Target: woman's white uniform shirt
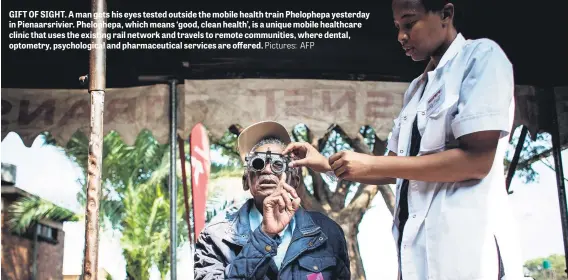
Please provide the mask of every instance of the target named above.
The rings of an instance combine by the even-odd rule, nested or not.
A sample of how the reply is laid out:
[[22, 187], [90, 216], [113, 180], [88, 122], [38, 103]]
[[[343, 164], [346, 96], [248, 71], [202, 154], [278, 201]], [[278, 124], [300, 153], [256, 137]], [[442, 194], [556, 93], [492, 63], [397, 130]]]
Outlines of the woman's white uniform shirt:
[[[411, 83], [404, 97], [403, 109], [396, 120], [387, 148], [399, 156], [408, 156], [414, 118], [418, 118], [417, 126], [422, 136], [418, 157], [455, 148], [459, 137], [480, 131], [495, 130], [502, 131], [492, 169], [484, 179], [450, 183], [426, 182], [410, 180], [408, 192], [408, 220], [405, 225], [400, 252], [403, 280], [434, 279], [438, 280], [453, 279], [473, 280], [480, 279], [494, 280], [498, 278], [498, 262], [495, 238], [497, 238], [506, 276], [502, 279], [522, 279], [523, 274], [518, 241], [505, 187], [503, 159], [508, 145], [508, 136], [511, 131], [514, 115], [514, 82], [512, 65], [498, 44], [488, 39], [467, 40], [459, 33], [434, 70], [428, 69]], [[397, 194], [393, 234], [396, 242], [399, 238], [398, 219], [401, 179], [397, 183]], [[426, 83], [426, 87], [421, 100], [420, 95]]]

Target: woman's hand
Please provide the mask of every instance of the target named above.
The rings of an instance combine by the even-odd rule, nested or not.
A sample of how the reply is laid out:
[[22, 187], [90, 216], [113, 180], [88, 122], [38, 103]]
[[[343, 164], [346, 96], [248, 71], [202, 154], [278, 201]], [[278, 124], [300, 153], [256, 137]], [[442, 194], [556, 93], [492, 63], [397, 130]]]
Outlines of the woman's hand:
[[324, 173], [332, 170], [327, 159], [322, 155], [311, 145], [305, 142], [294, 142], [289, 144], [283, 152], [283, 154], [290, 154], [294, 160], [290, 163], [290, 167], [294, 168], [297, 167], [307, 167], [317, 172]]
[[337, 153], [330, 157], [329, 163], [334, 173], [339, 179], [343, 179], [351, 181], [358, 181], [363, 179], [367, 177], [371, 171], [374, 163], [374, 159], [378, 157], [351, 151], [342, 151]]

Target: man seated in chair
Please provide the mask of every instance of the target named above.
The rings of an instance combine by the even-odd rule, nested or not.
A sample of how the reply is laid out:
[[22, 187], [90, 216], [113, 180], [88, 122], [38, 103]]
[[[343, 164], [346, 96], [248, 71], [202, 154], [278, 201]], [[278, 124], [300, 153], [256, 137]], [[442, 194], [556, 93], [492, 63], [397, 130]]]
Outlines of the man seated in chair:
[[324, 214], [305, 210], [300, 206], [301, 200], [295, 189], [301, 184], [298, 168], [292, 168], [288, 166], [289, 159], [281, 154], [291, 140], [287, 130], [279, 123], [268, 121], [258, 123], [244, 129], [238, 139], [238, 149], [246, 168], [243, 177], [243, 188], [250, 191], [252, 197], [239, 209], [228, 210], [214, 217], [201, 233], [196, 244], [195, 261], [195, 279], [319, 279], [350, 279], [350, 266], [344, 233], [340, 226]]

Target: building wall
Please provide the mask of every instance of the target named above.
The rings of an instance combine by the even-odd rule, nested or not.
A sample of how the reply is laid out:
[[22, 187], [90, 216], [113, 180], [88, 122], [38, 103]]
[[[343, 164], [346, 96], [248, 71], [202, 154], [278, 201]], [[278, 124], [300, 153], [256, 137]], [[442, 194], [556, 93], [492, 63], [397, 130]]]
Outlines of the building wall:
[[5, 221], [7, 220], [6, 213], [2, 211], [2, 254], [1, 277], [3, 279], [30, 279], [31, 275], [31, 254], [30, 249], [32, 248], [32, 244], [31, 240], [26, 239], [12, 235], [7, 229]]
[[[38, 280], [62, 280], [63, 266], [64, 242], [65, 233], [62, 229], [58, 229], [58, 243], [54, 244], [45, 242], [39, 242], [38, 255]], [[79, 250], [82, 248], [78, 248]]]
[[[5, 211], [2, 211], [2, 241], [1, 239], [2, 249], [1, 279], [20, 280], [27, 280], [31, 279], [32, 265], [33, 260], [32, 256], [33, 252], [33, 240], [11, 234], [5, 223], [7, 219]], [[58, 228], [58, 243], [54, 244], [42, 241], [38, 241], [38, 276], [37, 280], [59, 280], [63, 279], [62, 273], [64, 245], [64, 231]]]

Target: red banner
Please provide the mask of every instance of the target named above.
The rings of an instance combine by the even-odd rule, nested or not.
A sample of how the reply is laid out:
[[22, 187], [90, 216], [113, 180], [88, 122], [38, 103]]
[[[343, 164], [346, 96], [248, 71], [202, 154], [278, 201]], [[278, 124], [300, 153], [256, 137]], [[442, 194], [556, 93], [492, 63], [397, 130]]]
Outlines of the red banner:
[[195, 241], [198, 237], [205, 224], [206, 210], [207, 185], [210, 173], [210, 145], [207, 132], [204, 126], [199, 122], [192, 130], [190, 135], [191, 175], [193, 209]]

